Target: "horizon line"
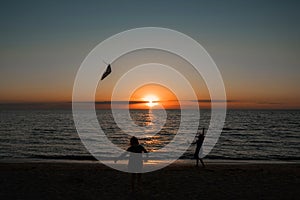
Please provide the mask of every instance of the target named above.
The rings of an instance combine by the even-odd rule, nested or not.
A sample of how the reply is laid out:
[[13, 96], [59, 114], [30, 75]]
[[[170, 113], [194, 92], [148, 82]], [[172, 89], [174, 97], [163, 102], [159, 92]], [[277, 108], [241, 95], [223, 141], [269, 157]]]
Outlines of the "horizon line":
[[[54, 101], [50, 102], [0, 102], [0, 109], [72, 109], [72, 102], [70, 101], [57, 101], [53, 102]], [[232, 106], [228, 105], [226, 109], [229, 110], [300, 110], [300, 107], [287, 107], [289, 106], [283, 107], [279, 106], [279, 107], [274, 106], [270, 107], [261, 107], [262, 103], [258, 102], [254, 102], [252, 103], [256, 103], [257, 106], [253, 105], [249, 106]], [[110, 101], [95, 101], [95, 106], [100, 105], [98, 106], [104, 105], [102, 106], [108, 105], [112, 102]], [[149, 103], [146, 101], [131, 101], [130, 105], [132, 105], [140, 103]], [[245, 101], [239, 101], [227, 100], [227, 103], [236, 102], [247, 102]], [[209, 107], [205, 106], [201, 108], [201, 103], [199, 106], [200, 109], [212, 109]], [[120, 102], [120, 105], [124, 104], [124, 103], [128, 101], [112, 101], [116, 103]], [[212, 101], [204, 100], [199, 100], [199, 102], [209, 103]], [[265, 103], [265, 101], [263, 104], [273, 105], [277, 105], [279, 104], [269, 103]], [[96, 108], [100, 110], [103, 109], [111, 109], [109, 108]], [[171, 110], [176, 108], [166, 108], [166, 110]], [[87, 102], [77, 102], [80, 103], [89, 103]], [[191, 100], [187, 100], [185, 101], [189, 101]], [[181, 108], [177, 108], [175, 109], [179, 109]], [[220, 102], [223, 103], [224, 101]]]

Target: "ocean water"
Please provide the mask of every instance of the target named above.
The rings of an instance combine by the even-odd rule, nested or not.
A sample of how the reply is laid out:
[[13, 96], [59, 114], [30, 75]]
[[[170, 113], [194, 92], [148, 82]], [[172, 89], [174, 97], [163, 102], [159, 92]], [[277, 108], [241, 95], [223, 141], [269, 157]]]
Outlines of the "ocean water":
[[[221, 136], [211, 152], [205, 157], [211, 159], [250, 160], [283, 160], [300, 161], [300, 110], [228, 110], [224, 127]], [[76, 131], [73, 120], [72, 111], [68, 109], [0, 109], [0, 159], [4, 160], [13, 159], [56, 159], [79, 160], [92, 160], [93, 158], [83, 145]], [[147, 127], [145, 131], [145, 136], [140, 141], [145, 147], [151, 151], [156, 151], [168, 144], [173, 139], [177, 132], [180, 120], [180, 110], [167, 110], [165, 114], [167, 118], [165, 123], [161, 123], [161, 116], [155, 112], [149, 112], [149, 110], [132, 110], [131, 116], [135, 124], [142, 127]], [[110, 110], [97, 110], [98, 121], [109, 140], [116, 145], [124, 149], [128, 148], [128, 142], [130, 137], [127, 133], [131, 131], [130, 128], [126, 130], [126, 126], [121, 129], [115, 122]], [[201, 110], [201, 116], [199, 130], [208, 127], [210, 116], [210, 110]], [[192, 159], [195, 147], [192, 144], [181, 157], [181, 159]], [[159, 129], [160, 131], [152, 137], [147, 135], [151, 135], [151, 132]], [[109, 159], [109, 152], [107, 156]]]

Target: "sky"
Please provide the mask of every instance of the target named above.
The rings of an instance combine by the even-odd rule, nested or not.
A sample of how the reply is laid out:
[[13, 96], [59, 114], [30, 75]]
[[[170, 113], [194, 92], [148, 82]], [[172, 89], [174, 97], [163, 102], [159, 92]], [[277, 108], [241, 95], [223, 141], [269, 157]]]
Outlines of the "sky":
[[[188, 35], [197, 41], [206, 49], [217, 65], [222, 75], [230, 108], [272, 108], [285, 109], [300, 108], [300, 92], [299, 87], [300, 73], [300, 23], [299, 1], [142, 1], [108, 1], [2, 1], [0, 9], [0, 102], [4, 103], [21, 102], [63, 102], [72, 100], [72, 89], [75, 77], [81, 63], [89, 52], [100, 42], [113, 35], [132, 28], [153, 26], [173, 29]], [[206, 100], [210, 97], [203, 93], [199, 96], [199, 100]], [[105, 100], [105, 96], [97, 95], [96, 100]]]

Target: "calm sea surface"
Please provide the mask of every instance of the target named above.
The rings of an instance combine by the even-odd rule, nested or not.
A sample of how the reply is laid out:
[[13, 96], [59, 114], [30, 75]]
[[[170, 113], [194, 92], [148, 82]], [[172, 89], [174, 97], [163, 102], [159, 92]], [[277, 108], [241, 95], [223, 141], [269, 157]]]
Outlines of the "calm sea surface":
[[[215, 159], [258, 160], [300, 160], [300, 111], [294, 110], [228, 110], [225, 125], [218, 141], [214, 148], [206, 158]], [[88, 160], [92, 158], [81, 142], [75, 128], [71, 110], [65, 109], [49, 110], [45, 109], [37, 110], [22, 110], [2, 109], [0, 112], [0, 159], [59, 159], [82, 160]], [[154, 151], [161, 148], [170, 142], [176, 133], [180, 120], [180, 110], [168, 110], [166, 122], [160, 132], [153, 137], [144, 137], [140, 142], [149, 150]], [[100, 124], [107, 136], [114, 144], [126, 149], [130, 136], [126, 135], [126, 132], [131, 130], [122, 130], [115, 124], [110, 110], [97, 110], [98, 120]], [[160, 116], [145, 110], [133, 110], [130, 115], [138, 126], [149, 126], [149, 133], [160, 120]], [[201, 116], [199, 130], [203, 127], [207, 128], [210, 118], [210, 112], [207, 110], [201, 110]], [[180, 159], [191, 159], [195, 146], [192, 145]]]

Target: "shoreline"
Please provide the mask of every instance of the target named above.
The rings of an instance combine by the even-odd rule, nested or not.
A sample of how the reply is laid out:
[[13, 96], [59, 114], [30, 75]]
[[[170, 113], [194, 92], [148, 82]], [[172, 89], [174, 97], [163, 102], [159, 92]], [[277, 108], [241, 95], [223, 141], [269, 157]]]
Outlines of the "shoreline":
[[[204, 163], [215, 164], [227, 165], [238, 164], [291, 164], [300, 165], [300, 160], [251, 160], [223, 159], [203, 159]], [[103, 164], [102, 162], [95, 159], [96, 160], [86, 160], [64, 159], [41, 159], [29, 158], [31, 159], [25, 158], [18, 159], [20, 158], [16, 159], [0, 159], [0, 164], [24, 163], [74, 163], [99, 164]], [[179, 159], [169, 164], [172, 165], [192, 165], [196, 162], [195, 161], [194, 159]], [[167, 160], [148, 160], [154, 163], [163, 163]], [[102, 161], [107, 163], [107, 160]], [[124, 163], [127, 160], [123, 160]]]

